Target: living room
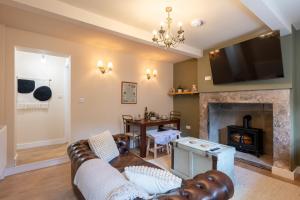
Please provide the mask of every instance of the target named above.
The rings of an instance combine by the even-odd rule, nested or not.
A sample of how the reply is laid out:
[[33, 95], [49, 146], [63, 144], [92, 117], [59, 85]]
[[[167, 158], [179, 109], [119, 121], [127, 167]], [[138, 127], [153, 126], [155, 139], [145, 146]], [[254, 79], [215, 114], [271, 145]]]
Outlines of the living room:
[[[167, 181], [168, 176], [174, 181], [164, 182], [158, 192], [149, 192], [149, 182], [146, 187], [147, 195], [139, 190], [139, 195], [149, 198], [172, 199], [300, 199], [300, 162], [299, 107], [300, 97], [298, 76], [300, 60], [300, 17], [298, 13], [299, 2], [295, 0], [282, 1], [262, 0], [255, 2], [249, 0], [207, 1], [202, 0], [128, 1], [112, 1], [54, 0], [50, 1], [26, 0], [2, 0], [0, 4], [0, 111], [0, 199], [123, 199], [118, 197], [104, 198], [100, 190], [95, 192], [87, 179], [94, 179], [95, 186], [109, 176], [101, 177], [97, 170], [119, 169], [111, 173], [116, 178], [124, 170], [128, 180], [135, 179], [135, 185], [143, 185], [133, 173], [140, 170], [153, 174], [160, 172], [159, 180]], [[257, 61], [255, 72], [240, 57], [240, 48], [248, 46], [254, 47], [247, 54], [258, 54], [269, 60]], [[54, 69], [53, 59], [62, 59], [62, 72], [49, 73]], [[99, 154], [98, 150], [104, 147], [95, 144], [106, 138], [107, 154]], [[133, 185], [128, 184], [133, 191], [126, 199], [132, 199], [137, 190]], [[224, 65], [223, 59], [227, 55], [233, 55]], [[29, 63], [25, 55], [37, 59]], [[61, 84], [56, 74], [64, 74]], [[99, 164], [101, 160], [111, 161], [109, 166], [105, 163]], [[104, 168], [93, 169], [96, 162]], [[238, 67], [239, 74], [233, 70], [234, 66]], [[29, 89], [34, 84], [41, 87]], [[119, 157], [125, 157], [126, 161], [120, 161]], [[32, 71], [26, 74], [25, 67]], [[196, 182], [206, 184], [200, 187]], [[38, 89], [46, 89], [38, 94]], [[133, 168], [142, 165], [146, 168]], [[30, 135], [40, 136], [34, 139]], [[118, 184], [117, 178], [112, 184]]]

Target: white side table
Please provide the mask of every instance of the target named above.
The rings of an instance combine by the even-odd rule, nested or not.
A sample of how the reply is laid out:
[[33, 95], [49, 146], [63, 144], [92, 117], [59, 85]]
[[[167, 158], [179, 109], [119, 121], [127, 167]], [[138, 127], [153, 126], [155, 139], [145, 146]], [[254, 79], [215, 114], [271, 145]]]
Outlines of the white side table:
[[190, 179], [198, 174], [203, 173], [209, 170], [217, 170], [222, 172], [226, 174], [231, 178], [233, 182], [235, 181], [234, 172], [234, 156], [236, 152], [235, 148], [233, 147], [219, 144], [208, 141], [190, 137], [184, 137], [186, 138], [181, 138], [172, 142], [172, 164], [171, 169], [173, 173], [180, 177], [184, 179]]

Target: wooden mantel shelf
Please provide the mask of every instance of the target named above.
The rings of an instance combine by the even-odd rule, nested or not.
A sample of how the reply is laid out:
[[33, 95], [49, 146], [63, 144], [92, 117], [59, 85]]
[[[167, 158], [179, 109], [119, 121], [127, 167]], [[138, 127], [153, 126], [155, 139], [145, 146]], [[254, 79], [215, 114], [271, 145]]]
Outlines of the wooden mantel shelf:
[[169, 91], [168, 95], [172, 96], [181, 95], [192, 95], [199, 94], [199, 92], [178, 92], [170, 93]]

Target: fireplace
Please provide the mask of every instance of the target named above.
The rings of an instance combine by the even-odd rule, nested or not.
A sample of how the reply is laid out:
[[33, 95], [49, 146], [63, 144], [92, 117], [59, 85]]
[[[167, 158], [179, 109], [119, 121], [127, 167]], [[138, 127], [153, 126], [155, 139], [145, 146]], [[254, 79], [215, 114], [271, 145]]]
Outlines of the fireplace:
[[208, 139], [215, 142], [235, 147], [237, 151], [236, 158], [251, 164], [268, 169], [271, 169], [273, 162], [273, 109], [272, 104], [252, 103], [208, 103]]
[[[272, 152], [272, 159], [270, 163], [273, 173], [280, 174], [279, 170], [283, 170], [284, 172], [293, 170], [292, 161], [292, 149], [291, 140], [292, 136], [291, 113], [291, 91], [288, 89], [280, 89], [276, 90], [239, 91], [235, 92], [219, 92], [201, 93], [199, 98], [200, 104], [200, 138], [227, 144], [227, 126], [234, 125], [243, 126], [242, 118], [248, 113], [241, 112], [237, 118], [231, 118], [233, 117], [226, 118], [226, 116], [231, 115], [237, 105], [243, 106], [258, 105], [263, 107], [267, 113], [268, 119], [264, 120], [264, 121], [252, 114], [250, 114], [253, 118], [253, 123], [263, 123], [271, 124], [271, 126], [267, 128], [264, 126], [260, 127], [253, 124], [252, 126], [256, 128], [260, 128], [264, 130], [263, 137], [263, 153], [261, 157], [264, 157], [266, 153]], [[227, 108], [230, 112], [217, 111], [220, 107]], [[268, 134], [265, 134], [265, 132], [269, 133], [272, 129], [272, 135]], [[214, 116], [210, 112], [216, 112]], [[217, 123], [214, 129], [213, 123]], [[269, 120], [269, 115], [273, 119]], [[213, 132], [218, 134], [210, 134]]]

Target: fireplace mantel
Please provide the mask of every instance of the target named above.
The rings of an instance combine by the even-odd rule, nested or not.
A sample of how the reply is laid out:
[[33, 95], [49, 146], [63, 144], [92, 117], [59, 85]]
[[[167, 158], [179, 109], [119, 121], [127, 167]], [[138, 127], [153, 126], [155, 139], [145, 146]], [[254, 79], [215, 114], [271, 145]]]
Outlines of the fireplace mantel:
[[254, 103], [273, 104], [273, 167], [291, 171], [292, 169], [292, 147], [291, 143], [292, 135], [291, 112], [291, 93], [290, 89], [282, 89], [278, 90], [266, 90], [248, 91], [226, 92], [200, 93], [200, 139], [208, 139], [208, 107], [209, 103]]

